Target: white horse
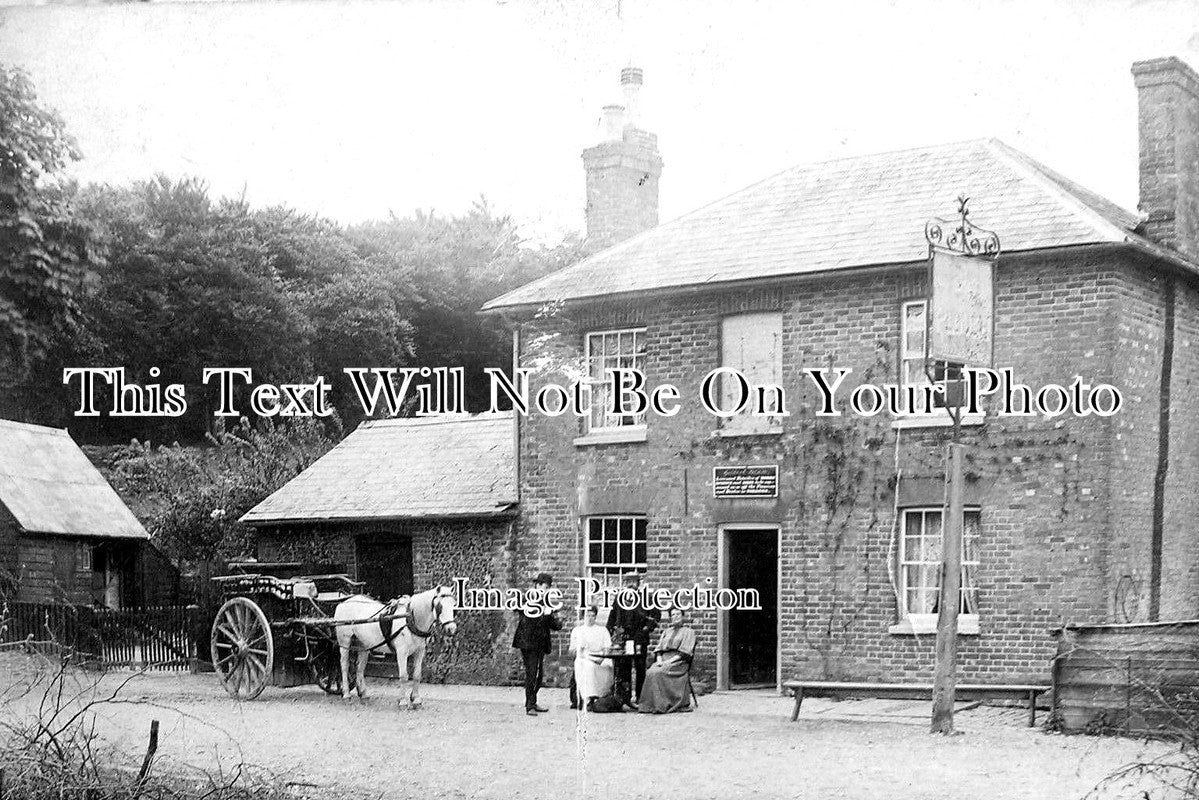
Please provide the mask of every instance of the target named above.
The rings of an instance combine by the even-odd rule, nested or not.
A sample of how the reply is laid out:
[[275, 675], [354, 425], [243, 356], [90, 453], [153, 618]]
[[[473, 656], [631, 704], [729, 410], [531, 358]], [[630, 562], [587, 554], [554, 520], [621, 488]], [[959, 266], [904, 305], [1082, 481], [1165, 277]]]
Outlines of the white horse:
[[[351, 649], [357, 641], [359, 653], [356, 677], [356, 689], [360, 698], [366, 698], [364, 675], [368, 654], [390, 648], [395, 652], [400, 678], [407, 678], [409, 659], [415, 657], [409, 681], [409, 702], [411, 709], [420, 707], [419, 688], [427, 642], [438, 625], [446, 635], [453, 636], [456, 632], [453, 590], [446, 586], [438, 586], [414, 596], [399, 598], [385, 605], [365, 595], [355, 595], [339, 603], [334, 612], [335, 621], [364, 620], [358, 624], [343, 624], [335, 627], [340, 654], [341, 685], [344, 700], [350, 700], [349, 662]], [[399, 616], [389, 622], [386, 617]]]

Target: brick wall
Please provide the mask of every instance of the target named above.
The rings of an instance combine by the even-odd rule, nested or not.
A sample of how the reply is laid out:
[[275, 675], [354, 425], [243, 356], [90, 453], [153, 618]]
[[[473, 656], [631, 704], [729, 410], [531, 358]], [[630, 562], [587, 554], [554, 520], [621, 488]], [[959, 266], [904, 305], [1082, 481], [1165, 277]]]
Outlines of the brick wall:
[[1180, 280], [1176, 284], [1173, 352], [1170, 401], [1169, 463], [1164, 495], [1165, 507], [1163, 539], [1161, 619], [1193, 619], [1199, 612], [1199, 538], [1196, 534], [1196, 522], [1199, 516], [1199, 441], [1199, 399], [1199, 289]]
[[586, 178], [586, 202], [587, 248], [591, 253], [610, 246], [658, 225], [659, 182], [663, 163], [658, 153], [655, 135], [634, 129], [626, 129], [623, 140], [603, 142], [584, 151], [583, 156]]
[[[729, 290], [626, 305], [600, 305], [522, 327], [522, 363], [551, 364], [536, 380], [569, 381], [573, 370], [554, 370], [553, 364], [578, 365], [585, 330], [640, 325], [647, 327], [649, 382], [674, 382], [685, 400], [683, 411], [674, 418], [651, 417], [644, 443], [574, 446], [581, 429], [575, 417], [531, 416], [522, 421], [522, 518], [517, 557], [526, 570], [546, 569], [561, 577], [582, 574], [581, 517], [603, 513], [636, 513], [648, 516], [648, 582], [653, 586], [679, 587], [718, 579], [718, 528], [725, 523], [763, 523], [781, 527], [781, 674], [871, 679], [929, 678], [933, 663], [933, 636], [892, 635], [898, 608], [892, 584], [897, 504], [940, 505], [945, 428], [894, 431], [887, 417], [814, 418], [815, 393], [800, 369], [828, 364], [855, 369], [844, 386], [897, 380], [900, 302], [925, 293], [923, 270], [890, 270], [863, 277], [824, 278], [768, 290]], [[1125, 407], [1115, 419], [1060, 417], [990, 419], [983, 428], [966, 428], [968, 501], [981, 505], [980, 636], [961, 636], [960, 673], [963, 680], [1045, 680], [1053, 647], [1046, 630], [1065, 621], [1113, 620], [1119, 604], [1134, 613], [1148, 574], [1161, 368], [1163, 282], [1145, 267], [1111, 254], [1003, 258], [996, 281], [996, 366], [1012, 366], [1019, 381], [1030, 385], [1069, 384], [1075, 375], [1115, 384], [1125, 392]], [[783, 311], [784, 379], [791, 408], [780, 435], [715, 437], [715, 419], [697, 405], [701, 377], [718, 365], [721, 316], [760, 309]], [[1187, 528], [1196, 467], [1193, 447], [1175, 460], [1164, 540], [1170, 613], [1195, 616], [1193, 571], [1199, 563]], [[768, 502], [712, 499], [711, 467], [731, 463], [778, 464], [781, 496]], [[1194, 380], [1199, 298], [1189, 286], [1179, 290], [1174, 372], [1180, 382]], [[716, 670], [716, 615], [700, 612], [691, 619], [699, 634], [698, 670], [710, 674]], [[1186, 450], [1197, 425], [1186, 392], [1172, 394], [1175, 444]]]
[[[503, 589], [514, 585], [513, 523], [503, 519], [480, 521], [438, 521], [306, 525], [259, 529], [257, 536], [259, 560], [319, 562], [343, 566], [352, 577], [358, 574], [356, 540], [360, 535], [410, 537], [413, 544], [413, 572], [415, 591], [420, 592], [439, 584], [450, 585], [457, 576], [469, 579], [471, 586], [480, 586], [489, 580], [492, 586]], [[507, 683], [517, 661], [510, 646], [514, 623], [510, 613], [482, 611], [457, 611], [458, 635], [451, 640], [437, 635], [431, 640], [424, 664], [424, 680], [430, 682], [473, 683]]]

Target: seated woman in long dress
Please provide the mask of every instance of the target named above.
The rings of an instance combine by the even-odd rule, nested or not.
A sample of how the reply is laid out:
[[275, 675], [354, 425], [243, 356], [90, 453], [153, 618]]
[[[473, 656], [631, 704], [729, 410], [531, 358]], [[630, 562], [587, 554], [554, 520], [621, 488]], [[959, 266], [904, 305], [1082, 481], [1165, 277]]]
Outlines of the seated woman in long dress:
[[691, 711], [691, 698], [688, 677], [696, 642], [695, 631], [683, 624], [684, 616], [680, 608], [671, 609], [668, 627], [663, 630], [655, 650], [656, 661], [648, 668], [639, 701], [639, 711], [643, 713], [665, 713]]
[[610, 635], [606, 627], [597, 624], [598, 608], [593, 605], [586, 609], [584, 620], [571, 631], [569, 650], [575, 653], [574, 670], [580, 707], [584, 709], [592, 698], [605, 696], [612, 692], [614, 683], [614, 670], [611, 662], [602, 658], [598, 654], [610, 649], [612, 645]]

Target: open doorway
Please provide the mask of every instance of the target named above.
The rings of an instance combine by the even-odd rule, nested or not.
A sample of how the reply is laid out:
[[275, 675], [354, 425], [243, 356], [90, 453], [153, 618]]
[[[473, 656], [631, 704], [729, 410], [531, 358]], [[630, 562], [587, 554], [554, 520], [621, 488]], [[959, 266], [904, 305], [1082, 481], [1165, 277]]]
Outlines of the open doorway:
[[372, 534], [359, 537], [357, 541], [357, 579], [365, 583], [365, 593], [382, 602], [413, 593], [413, 550], [411, 537], [388, 534]]
[[760, 610], [736, 609], [722, 613], [721, 649], [718, 682], [722, 688], [775, 687], [778, 681], [778, 588], [779, 530], [775, 528], [751, 527], [722, 528], [720, 539], [722, 551], [721, 588], [756, 589], [760, 600]]

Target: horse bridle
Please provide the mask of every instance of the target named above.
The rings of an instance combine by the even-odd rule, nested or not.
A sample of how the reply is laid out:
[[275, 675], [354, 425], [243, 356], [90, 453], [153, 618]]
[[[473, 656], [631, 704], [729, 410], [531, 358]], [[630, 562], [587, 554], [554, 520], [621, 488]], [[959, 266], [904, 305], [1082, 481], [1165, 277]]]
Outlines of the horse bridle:
[[429, 638], [432, 634], [434, 629], [439, 626], [445, 627], [440, 619], [442, 608], [442, 600], [453, 597], [453, 591], [448, 587], [438, 587], [437, 592], [434, 596], [431, 609], [433, 616], [433, 622], [429, 630], [423, 631], [416, 625], [411, 602], [409, 602], [407, 614], [405, 620], [405, 626], [416, 636], [423, 639]]

